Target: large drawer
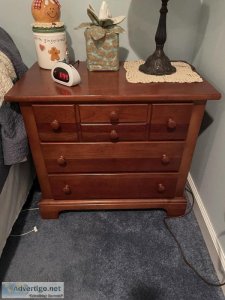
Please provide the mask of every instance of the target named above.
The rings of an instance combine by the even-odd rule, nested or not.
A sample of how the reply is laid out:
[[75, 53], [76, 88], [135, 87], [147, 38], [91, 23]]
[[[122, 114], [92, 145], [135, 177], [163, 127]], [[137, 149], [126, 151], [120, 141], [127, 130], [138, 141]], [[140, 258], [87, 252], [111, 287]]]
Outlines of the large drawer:
[[147, 142], [125, 143], [90, 143], [42, 144], [41, 146], [48, 173], [68, 173], [97, 172], [174, 172], [178, 171], [184, 147], [184, 142]]
[[118, 124], [114, 125], [110, 124], [87, 124], [81, 125], [81, 131], [82, 141], [93, 142], [102, 142], [100, 141], [108, 142], [131, 141], [141, 141], [148, 140], [148, 125], [139, 123], [134, 124], [130, 123], [129, 124], [125, 123], [121, 123], [123, 124]]
[[156, 198], [171, 198], [175, 196], [177, 178], [177, 174], [158, 174], [138, 173], [120, 174], [88, 174], [66, 175], [49, 175], [50, 186], [52, 190], [53, 198], [57, 200], [64, 199], [71, 199], [75, 200], [84, 199], [133, 199]]
[[87, 123], [85, 124], [92, 123], [127, 123], [131, 122], [133, 123], [140, 122], [144, 123], [147, 121], [148, 111], [148, 104], [123, 104], [117, 105], [79, 105], [81, 123]]
[[152, 104], [152, 114], [150, 130], [150, 140], [185, 140], [186, 138], [190, 120], [193, 106], [192, 104]]
[[41, 141], [50, 141], [48, 142], [55, 141], [78, 141], [76, 118], [75, 117], [75, 110], [74, 105], [33, 105], [33, 109], [36, 121], [38, 131]]

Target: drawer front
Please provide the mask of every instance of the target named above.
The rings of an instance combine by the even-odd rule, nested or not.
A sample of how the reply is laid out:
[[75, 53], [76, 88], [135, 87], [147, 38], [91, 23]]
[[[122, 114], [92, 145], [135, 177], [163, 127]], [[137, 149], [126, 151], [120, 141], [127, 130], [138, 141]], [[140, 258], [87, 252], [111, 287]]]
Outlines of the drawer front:
[[85, 124], [92, 123], [123, 123], [134, 122], [132, 123], [140, 122], [144, 123], [147, 121], [148, 109], [148, 104], [142, 104], [138, 105], [134, 104], [128, 105], [79, 105], [81, 123], [87, 123]]
[[75, 110], [74, 105], [33, 105], [33, 109], [35, 117], [40, 139], [43, 141], [78, 141], [76, 118], [75, 117]]
[[75, 200], [84, 199], [132, 199], [155, 198], [171, 198], [175, 196], [177, 178], [175, 174], [159, 174], [137, 173], [130, 173], [128, 174], [88, 174], [66, 175], [62, 176], [58, 175], [50, 175], [49, 178], [54, 199], [71, 199]]
[[120, 124], [116, 125], [106, 124], [102, 125], [102, 124], [95, 124], [90, 125], [81, 125], [82, 139], [82, 141], [93, 142], [99, 142], [104, 141], [108, 142], [131, 141], [143, 141], [148, 139], [148, 125], [146, 124]]
[[120, 143], [114, 144], [110, 143], [106, 144], [101, 143], [95, 144], [84, 143], [74, 144], [42, 144], [42, 150], [44, 157], [46, 166], [49, 173], [68, 173], [111, 172], [175, 172], [179, 170], [182, 155], [185, 143], [179, 142], [165, 143], [153, 142], [139, 143]]
[[193, 106], [192, 104], [166, 104], [168, 105], [160, 104], [153, 104], [152, 107], [152, 114], [150, 132], [150, 140], [185, 140], [186, 138], [190, 120]]

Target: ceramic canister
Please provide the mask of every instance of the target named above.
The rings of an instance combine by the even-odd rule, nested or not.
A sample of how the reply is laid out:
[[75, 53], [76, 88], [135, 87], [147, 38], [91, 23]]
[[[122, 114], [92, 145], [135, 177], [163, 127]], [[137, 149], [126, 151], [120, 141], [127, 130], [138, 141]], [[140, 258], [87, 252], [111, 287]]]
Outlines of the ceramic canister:
[[39, 66], [44, 69], [52, 69], [53, 66], [59, 61], [63, 61], [67, 62], [68, 57], [67, 56], [67, 46], [65, 29], [63, 28], [50, 28], [52, 29], [46, 28], [33, 28], [33, 32], [35, 43], [38, 62]]

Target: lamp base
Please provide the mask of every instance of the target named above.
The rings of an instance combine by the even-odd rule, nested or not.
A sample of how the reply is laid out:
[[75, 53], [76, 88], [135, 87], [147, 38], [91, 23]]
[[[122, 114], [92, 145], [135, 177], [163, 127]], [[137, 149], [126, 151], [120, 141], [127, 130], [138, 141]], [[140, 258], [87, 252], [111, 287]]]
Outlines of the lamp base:
[[162, 75], [170, 75], [176, 72], [176, 68], [172, 66], [170, 61], [168, 57], [167, 57], [162, 49], [156, 48], [155, 52], [150, 56], [149, 56], [144, 64], [140, 65], [139, 70], [144, 73], [148, 74], [161, 76]]

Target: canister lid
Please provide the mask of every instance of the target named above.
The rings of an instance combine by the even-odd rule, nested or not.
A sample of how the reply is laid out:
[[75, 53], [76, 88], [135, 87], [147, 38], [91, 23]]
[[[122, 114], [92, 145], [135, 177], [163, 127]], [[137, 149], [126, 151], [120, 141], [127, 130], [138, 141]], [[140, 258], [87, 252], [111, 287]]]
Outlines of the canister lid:
[[42, 33], [52, 33], [61, 32], [65, 31], [65, 27], [63, 22], [56, 22], [54, 23], [33, 23], [32, 26], [32, 30], [33, 32]]

